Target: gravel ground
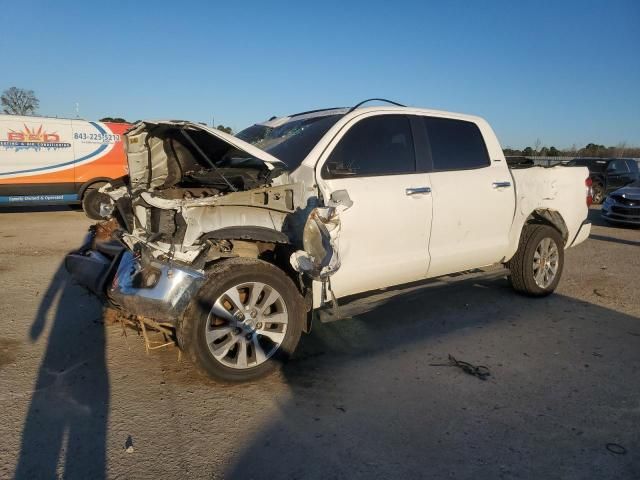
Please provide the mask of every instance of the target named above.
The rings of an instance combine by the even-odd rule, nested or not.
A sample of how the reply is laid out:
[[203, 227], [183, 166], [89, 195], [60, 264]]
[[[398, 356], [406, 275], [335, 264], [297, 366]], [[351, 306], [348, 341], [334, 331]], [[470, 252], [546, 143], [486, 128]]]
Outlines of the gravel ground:
[[[452, 285], [413, 290], [353, 319], [315, 325], [312, 334], [304, 337], [296, 358], [281, 371], [259, 382], [237, 386], [216, 385], [193, 370], [172, 348], [146, 354], [141, 338], [130, 331], [126, 337], [119, 325], [103, 326], [101, 307], [95, 299], [70, 282], [61, 265], [63, 254], [79, 244], [89, 223], [80, 212], [61, 208], [0, 213], [0, 316], [4, 327], [0, 339], [0, 478], [253, 478], [530, 478], [639, 479], [640, 470], [640, 231], [603, 225], [595, 208], [590, 213], [595, 224], [590, 241], [567, 252], [564, 276], [556, 295], [539, 300], [514, 295], [503, 278], [469, 279]], [[446, 361], [448, 354], [490, 368], [491, 376], [484, 382], [456, 368], [429, 366]], [[626, 453], [618, 455], [606, 449], [608, 443], [620, 444]]]

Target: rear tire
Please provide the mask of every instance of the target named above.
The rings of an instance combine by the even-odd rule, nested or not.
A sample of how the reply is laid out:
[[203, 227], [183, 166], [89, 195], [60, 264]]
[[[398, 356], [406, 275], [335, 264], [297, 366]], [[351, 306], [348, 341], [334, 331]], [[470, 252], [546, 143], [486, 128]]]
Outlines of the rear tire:
[[561, 277], [564, 261], [564, 242], [559, 232], [550, 225], [530, 224], [523, 227], [517, 252], [507, 265], [511, 272], [510, 281], [513, 288], [517, 291], [530, 296], [545, 296], [550, 294], [556, 289]]
[[604, 186], [600, 183], [593, 183], [592, 188], [592, 194], [593, 204], [600, 204], [604, 201], [605, 195], [605, 191]]
[[214, 379], [225, 382], [243, 382], [257, 379], [270, 373], [288, 359], [298, 345], [305, 319], [305, 309], [303, 299], [292, 280], [280, 269], [264, 261], [251, 258], [235, 258], [216, 263], [208, 273], [208, 279], [193, 300], [178, 325], [177, 332], [178, 342], [189, 358], [199, 369]]
[[100, 220], [103, 218], [100, 214], [100, 207], [101, 203], [109, 203], [109, 198], [107, 195], [103, 194], [98, 191], [105, 183], [95, 183], [87, 187], [84, 192], [82, 199], [82, 208], [88, 218], [95, 220]]

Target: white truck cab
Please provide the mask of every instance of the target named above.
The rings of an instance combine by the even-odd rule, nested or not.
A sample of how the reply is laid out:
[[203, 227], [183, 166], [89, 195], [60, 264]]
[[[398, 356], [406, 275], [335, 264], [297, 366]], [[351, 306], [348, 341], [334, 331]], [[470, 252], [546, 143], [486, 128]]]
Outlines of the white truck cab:
[[67, 267], [77, 279], [128, 316], [175, 327], [178, 343], [195, 363], [214, 378], [239, 382], [264, 375], [294, 351], [302, 331], [308, 331], [313, 314], [330, 308], [335, 316], [353, 295], [500, 263], [510, 269], [511, 282], [516, 290], [536, 297], [552, 293], [560, 279], [566, 249], [587, 239], [591, 225], [586, 221], [590, 196], [587, 169], [566, 167], [510, 169], [494, 132], [485, 120], [473, 116], [397, 105], [349, 109], [326, 109], [271, 122], [268, 133], [249, 142], [191, 122], [141, 122], [125, 135], [130, 175], [129, 185], [108, 185], [100, 190], [112, 200], [103, 210], [106, 219], [93, 229], [86, 247], [67, 256]]

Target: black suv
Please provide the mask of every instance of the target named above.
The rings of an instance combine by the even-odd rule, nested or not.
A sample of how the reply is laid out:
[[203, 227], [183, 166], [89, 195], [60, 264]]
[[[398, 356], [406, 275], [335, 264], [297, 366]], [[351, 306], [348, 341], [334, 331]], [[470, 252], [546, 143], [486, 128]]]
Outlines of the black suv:
[[623, 187], [639, 179], [640, 175], [639, 165], [637, 161], [633, 159], [619, 158], [576, 158], [567, 163], [568, 166], [583, 166], [588, 167], [593, 187], [593, 203], [600, 204], [608, 193]]

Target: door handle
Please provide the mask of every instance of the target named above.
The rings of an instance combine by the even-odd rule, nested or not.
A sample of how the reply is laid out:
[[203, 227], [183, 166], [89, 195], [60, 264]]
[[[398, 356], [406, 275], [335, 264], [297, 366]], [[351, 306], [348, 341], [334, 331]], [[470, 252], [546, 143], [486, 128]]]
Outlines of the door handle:
[[510, 187], [511, 186], [511, 182], [507, 181], [504, 181], [500, 182], [495, 182], [492, 184], [494, 189]]
[[413, 188], [406, 188], [405, 191], [406, 195], [425, 194], [430, 194], [431, 192], [431, 188], [429, 187], [415, 187]]

